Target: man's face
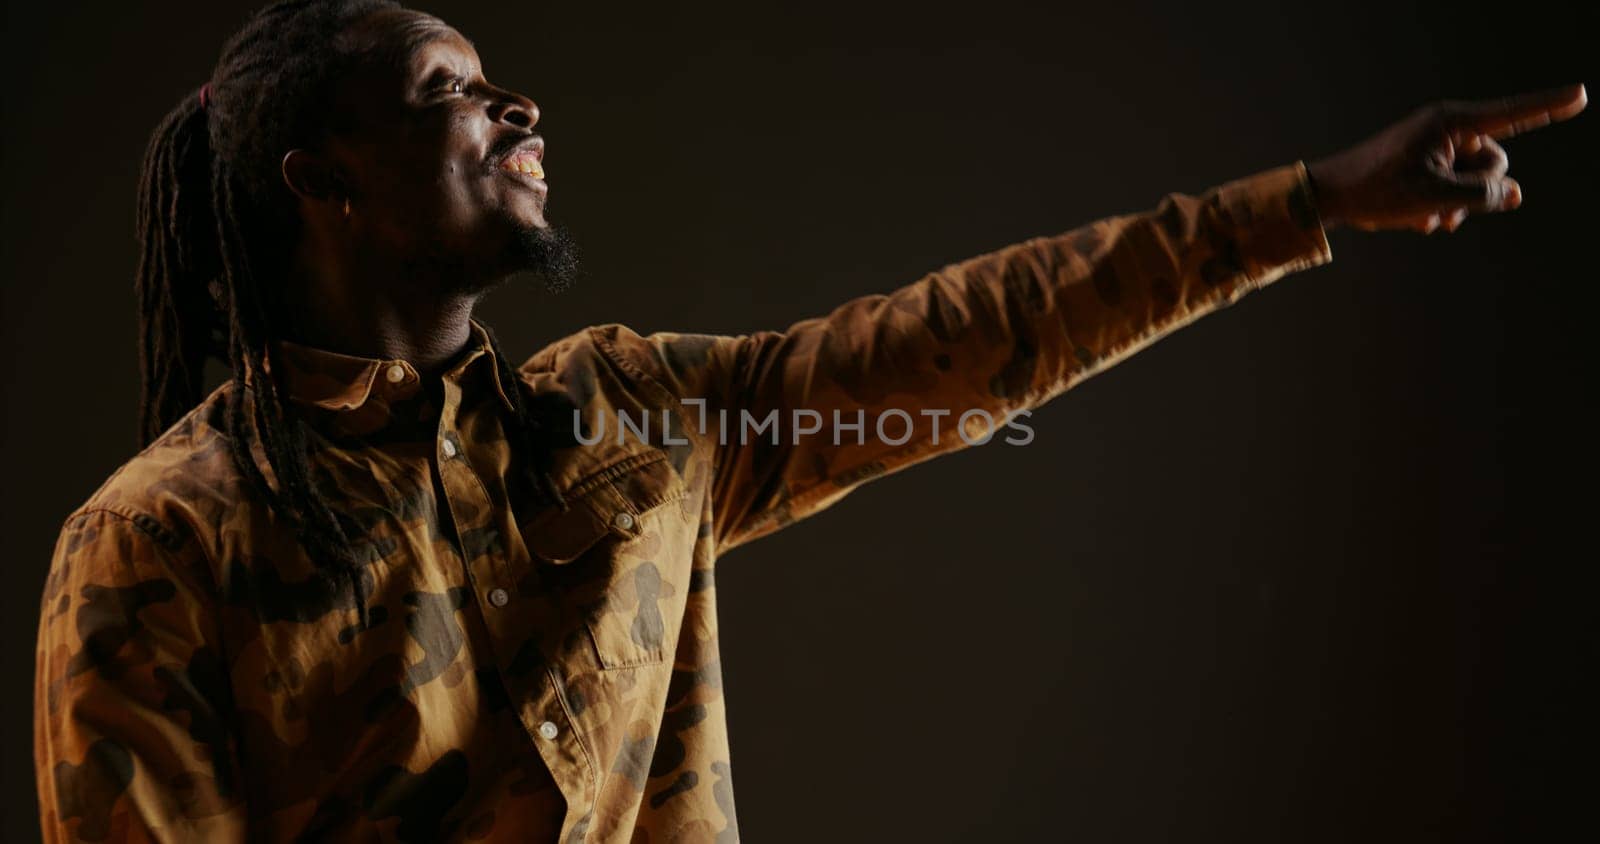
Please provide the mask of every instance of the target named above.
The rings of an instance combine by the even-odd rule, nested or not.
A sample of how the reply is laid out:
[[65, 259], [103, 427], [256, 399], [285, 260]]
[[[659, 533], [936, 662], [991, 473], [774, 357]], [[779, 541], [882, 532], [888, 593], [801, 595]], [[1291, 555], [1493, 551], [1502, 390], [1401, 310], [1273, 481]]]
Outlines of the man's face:
[[371, 55], [393, 57], [372, 62], [339, 83], [335, 100], [343, 121], [326, 150], [352, 202], [354, 225], [360, 248], [401, 260], [468, 289], [479, 289], [519, 269], [559, 276], [571, 270], [565, 239], [545, 219], [547, 188], [543, 175], [544, 139], [533, 132], [540, 112], [532, 100], [488, 83], [472, 43], [438, 19], [406, 9], [373, 14], [344, 35], [375, 47]]

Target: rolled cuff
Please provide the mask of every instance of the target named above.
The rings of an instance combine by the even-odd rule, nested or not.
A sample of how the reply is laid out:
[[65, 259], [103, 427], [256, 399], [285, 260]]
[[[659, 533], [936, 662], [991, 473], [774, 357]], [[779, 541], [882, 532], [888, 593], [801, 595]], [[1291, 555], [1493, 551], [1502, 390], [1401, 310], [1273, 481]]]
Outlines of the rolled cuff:
[[1313, 188], [1304, 161], [1297, 161], [1224, 184], [1217, 190], [1219, 210], [1233, 225], [1238, 237], [1238, 249], [1243, 268], [1253, 287], [1259, 289], [1287, 274], [1326, 264], [1333, 259], [1320, 213], [1316, 207]]

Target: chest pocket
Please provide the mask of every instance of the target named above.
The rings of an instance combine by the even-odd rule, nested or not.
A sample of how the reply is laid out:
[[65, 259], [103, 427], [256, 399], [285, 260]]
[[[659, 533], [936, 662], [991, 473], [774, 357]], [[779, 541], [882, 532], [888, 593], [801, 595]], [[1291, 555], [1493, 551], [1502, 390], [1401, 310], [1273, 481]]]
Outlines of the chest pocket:
[[583, 479], [565, 494], [570, 508], [565, 512], [550, 511], [533, 523], [523, 536], [538, 563], [551, 565], [548, 581], [558, 587], [582, 620], [601, 664], [607, 670], [664, 663], [672, 652], [688, 589], [690, 530], [679, 503], [689, 491], [662, 451], [650, 451], [621, 459]]

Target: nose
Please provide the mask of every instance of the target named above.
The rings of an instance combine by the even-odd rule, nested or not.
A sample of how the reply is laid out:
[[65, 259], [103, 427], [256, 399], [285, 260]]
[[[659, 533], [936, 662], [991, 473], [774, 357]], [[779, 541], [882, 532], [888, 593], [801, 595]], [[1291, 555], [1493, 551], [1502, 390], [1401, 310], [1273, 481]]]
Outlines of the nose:
[[489, 117], [496, 122], [504, 122], [522, 129], [531, 129], [539, 120], [540, 110], [532, 100], [522, 95], [507, 91], [501, 91], [499, 97], [491, 104]]

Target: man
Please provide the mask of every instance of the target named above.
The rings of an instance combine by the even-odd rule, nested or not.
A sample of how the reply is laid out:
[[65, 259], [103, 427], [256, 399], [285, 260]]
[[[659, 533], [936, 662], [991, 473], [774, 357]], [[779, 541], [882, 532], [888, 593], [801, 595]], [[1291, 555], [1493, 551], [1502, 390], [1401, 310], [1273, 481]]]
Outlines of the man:
[[[737, 836], [716, 630], [714, 563], [720, 553], [826, 507], [865, 481], [969, 444], [1177, 328], [1291, 272], [1328, 262], [1327, 228], [1456, 230], [1471, 213], [1514, 209], [1522, 198], [1497, 139], [1576, 114], [1586, 104], [1582, 86], [1501, 101], [1431, 106], [1346, 152], [1309, 165], [1282, 165], [1194, 197], [1172, 194], [1151, 212], [1115, 217], [946, 267], [887, 296], [868, 296], [785, 330], [737, 337], [639, 333], [611, 324], [569, 335], [515, 366], [472, 308], [511, 272], [535, 270], [559, 287], [574, 271], [569, 240], [546, 219], [543, 149], [534, 102], [488, 83], [471, 44], [439, 20], [380, 0], [278, 3], [261, 11], [227, 45], [209, 81], [170, 113], [151, 140], [140, 190], [144, 447], [65, 521], [42, 599], [36, 683], [35, 759], [46, 840], [736, 841]], [[207, 356], [228, 360], [234, 377], [206, 394], [200, 377]]]

